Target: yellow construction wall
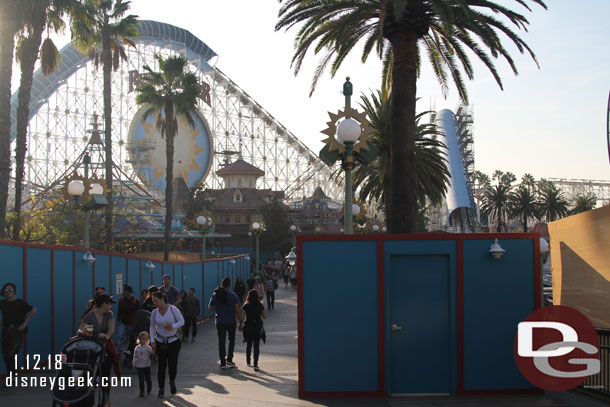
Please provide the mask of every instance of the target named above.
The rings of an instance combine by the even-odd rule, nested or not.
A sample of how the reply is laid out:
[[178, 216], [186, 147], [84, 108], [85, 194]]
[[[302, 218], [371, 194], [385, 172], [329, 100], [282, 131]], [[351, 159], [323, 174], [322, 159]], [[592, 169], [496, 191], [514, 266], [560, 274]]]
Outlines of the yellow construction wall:
[[595, 327], [610, 328], [610, 206], [607, 206], [549, 223], [550, 244], [553, 279], [553, 296], [555, 305], [565, 305], [577, 309], [588, 317]]

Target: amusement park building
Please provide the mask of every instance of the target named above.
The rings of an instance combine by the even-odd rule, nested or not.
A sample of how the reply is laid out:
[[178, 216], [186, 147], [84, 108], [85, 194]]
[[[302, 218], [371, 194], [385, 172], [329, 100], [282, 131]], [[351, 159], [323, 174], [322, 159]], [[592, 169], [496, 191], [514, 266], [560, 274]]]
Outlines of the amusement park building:
[[223, 234], [230, 234], [233, 238], [222, 243], [237, 247], [248, 247], [249, 243], [248, 233], [253, 222], [262, 222], [263, 218], [260, 210], [266, 204], [275, 199], [281, 202], [284, 198], [284, 192], [256, 188], [257, 180], [264, 175], [263, 171], [246, 162], [242, 159], [237, 159], [215, 173], [224, 180], [224, 189], [208, 189], [203, 192], [203, 199], [210, 202], [208, 208], [215, 220], [215, 232]]

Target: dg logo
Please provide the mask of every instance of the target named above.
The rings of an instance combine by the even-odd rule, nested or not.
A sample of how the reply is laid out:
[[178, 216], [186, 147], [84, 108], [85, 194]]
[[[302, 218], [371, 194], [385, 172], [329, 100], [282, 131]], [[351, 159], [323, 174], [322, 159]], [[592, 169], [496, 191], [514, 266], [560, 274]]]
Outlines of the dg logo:
[[599, 340], [596, 330], [586, 316], [574, 309], [566, 306], [548, 306], [537, 310], [530, 314], [523, 322], [519, 323], [514, 342], [514, 355], [518, 368], [526, 379], [539, 388], [552, 391], [561, 391], [568, 390], [580, 385], [591, 375], [597, 374], [600, 370], [599, 351]]

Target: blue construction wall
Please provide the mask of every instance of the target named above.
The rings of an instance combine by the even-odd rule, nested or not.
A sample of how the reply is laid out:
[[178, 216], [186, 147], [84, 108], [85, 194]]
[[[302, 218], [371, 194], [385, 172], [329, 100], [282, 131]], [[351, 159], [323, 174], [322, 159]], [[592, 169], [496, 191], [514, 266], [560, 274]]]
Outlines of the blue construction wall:
[[[379, 344], [377, 334], [378, 314], [376, 241], [340, 242], [324, 241], [326, 242], [309, 242], [303, 245], [303, 272], [299, 284], [303, 284], [303, 294], [302, 299], [304, 350], [306, 357], [304, 365], [305, 375], [305, 388], [307, 392], [344, 391], [378, 391], [378, 350]], [[340, 253], [350, 253], [345, 256]]]
[[[302, 235], [298, 237], [299, 394], [302, 398], [331, 395], [380, 395], [401, 393], [488, 394], [492, 392], [530, 391], [534, 387], [522, 377], [515, 364], [513, 354], [513, 342], [518, 324], [537, 308], [539, 254], [537, 244], [538, 234], [453, 234], [397, 236], [386, 235], [354, 236], [336, 236]], [[401, 311], [410, 317], [404, 341], [392, 331], [392, 311], [398, 315]], [[495, 237], [507, 252], [497, 261], [488, 252]], [[395, 363], [397, 348], [401, 357], [419, 370], [407, 372]], [[413, 338], [425, 338], [420, 329], [434, 330], [433, 341], [417, 344]], [[418, 291], [420, 284], [427, 285], [433, 299]], [[429, 319], [442, 314], [443, 323], [435, 325]], [[441, 357], [426, 365], [430, 354]], [[393, 286], [392, 282], [407, 283], [403, 288]], [[443, 270], [425, 268], [438, 263]], [[411, 296], [407, 302], [399, 296]], [[422, 377], [438, 377], [430, 381]]]
[[523, 239], [503, 239], [500, 244], [507, 251], [500, 260], [494, 260], [487, 252], [493, 240], [464, 240], [464, 276], [464, 363], [466, 367], [464, 374], [464, 390], [517, 389], [531, 389], [535, 388], [520, 373], [515, 363], [513, 353], [513, 345], [517, 324], [525, 319], [536, 307], [535, 300], [534, 265], [534, 241]]
[[[121, 272], [123, 283], [133, 286], [136, 297], [140, 297], [141, 289], [154, 285], [161, 285], [164, 273], [170, 275], [173, 284], [178, 290], [194, 288], [201, 305], [200, 319], [212, 315], [207, 309], [208, 301], [221, 276], [245, 277], [250, 266], [250, 259], [244, 255], [205, 262], [205, 272], [202, 263], [176, 263], [153, 261], [156, 269], [148, 270], [144, 266], [148, 259], [132, 256], [114, 255], [103, 252], [92, 252], [97, 260], [91, 265], [83, 261], [84, 251], [75, 248], [54, 246], [26, 244], [3, 241], [0, 245], [0, 256], [4, 263], [0, 276], [0, 286], [7, 282], [14, 282], [17, 287], [17, 296], [24, 299], [37, 309], [37, 313], [28, 325], [28, 334], [21, 350], [19, 360], [23, 360], [24, 352], [43, 356], [58, 353], [65, 342], [74, 334], [89, 299], [91, 299], [96, 286], [103, 286], [109, 294], [116, 294], [116, 276]], [[6, 373], [5, 363], [0, 363], [0, 375]], [[117, 309], [116, 303], [113, 309], [116, 315]]]

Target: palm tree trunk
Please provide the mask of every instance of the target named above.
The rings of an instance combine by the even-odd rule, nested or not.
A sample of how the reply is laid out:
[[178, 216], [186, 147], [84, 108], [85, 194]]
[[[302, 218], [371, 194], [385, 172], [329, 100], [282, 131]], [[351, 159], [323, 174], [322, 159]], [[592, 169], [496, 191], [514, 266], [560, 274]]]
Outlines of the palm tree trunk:
[[173, 182], [173, 169], [174, 147], [174, 139], [176, 130], [175, 126], [175, 121], [172, 103], [165, 103], [165, 112], [166, 132], [165, 136], [166, 140], [166, 189], [165, 194], [166, 212], [164, 238], [164, 260], [168, 261], [171, 242], [171, 228], [173, 216], [173, 196], [172, 192]]
[[385, 169], [385, 175], [383, 179], [383, 189], [385, 212], [385, 222], [388, 227], [391, 223], [392, 215], [392, 199], [391, 193], [392, 189], [390, 172], [391, 170], [388, 159], [387, 166], [388, 168]]
[[42, 35], [45, 23], [45, 13], [41, 12], [39, 16], [32, 20], [33, 29], [31, 34], [25, 42], [20, 65], [21, 69], [21, 75], [19, 92], [18, 97], [17, 122], [16, 147], [15, 193], [15, 201], [14, 208], [15, 216], [13, 230], [13, 240], [20, 240], [21, 222], [21, 210], [24, 174], [25, 158], [27, 147], [27, 129], [29, 121], [31, 91], [35, 64], [42, 40]]
[[523, 217], [524, 232], [526, 233], [528, 232], [527, 217], [525, 214]]
[[501, 229], [502, 221], [502, 207], [498, 208], [498, 222], [497, 231], [498, 233], [502, 231]]
[[390, 106], [391, 123], [390, 127], [391, 141], [391, 177], [393, 181], [391, 191], [391, 210], [390, 221], [388, 226], [390, 233], [412, 233], [416, 231], [417, 216], [415, 160], [415, 136], [417, 61], [417, 35], [402, 31], [398, 31], [392, 35], [391, 41], [393, 49], [392, 99]]
[[0, 122], [0, 239], [6, 236], [6, 217], [8, 193], [10, 175], [11, 113], [10, 115], [11, 95], [11, 84], [13, 57], [14, 41], [16, 26], [12, 11], [15, 6], [16, 1], [5, 2], [0, 8]]
[[102, 36], [102, 53], [103, 75], [103, 91], [105, 142], [105, 172], [107, 188], [107, 197], [108, 204], [105, 208], [105, 237], [107, 250], [112, 250], [113, 208], [113, 169], [112, 146], [112, 114], [111, 87], [112, 61], [111, 42], [109, 25], [106, 23]]

